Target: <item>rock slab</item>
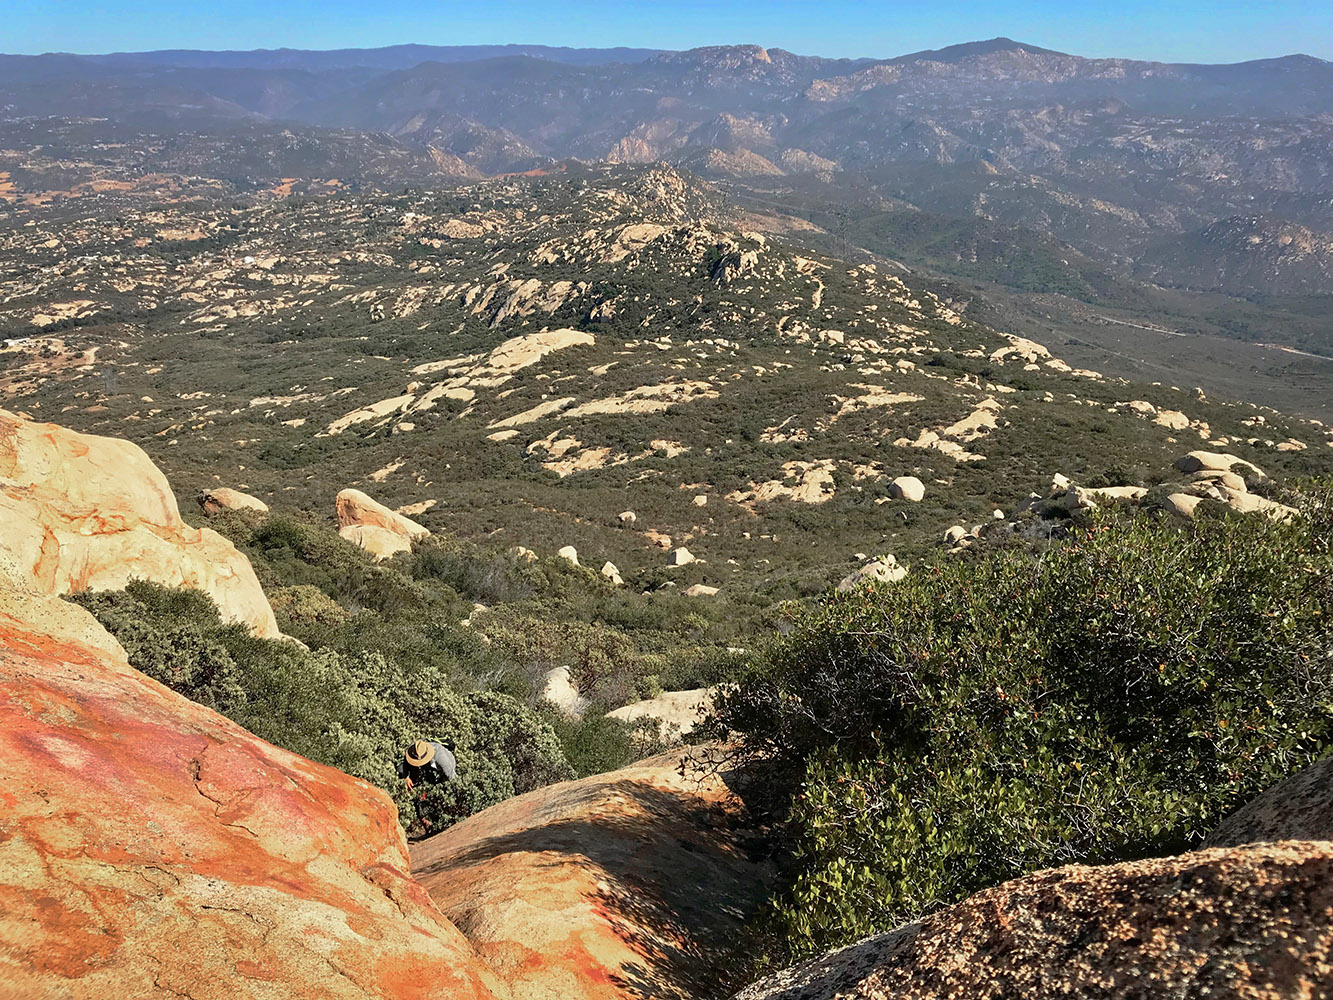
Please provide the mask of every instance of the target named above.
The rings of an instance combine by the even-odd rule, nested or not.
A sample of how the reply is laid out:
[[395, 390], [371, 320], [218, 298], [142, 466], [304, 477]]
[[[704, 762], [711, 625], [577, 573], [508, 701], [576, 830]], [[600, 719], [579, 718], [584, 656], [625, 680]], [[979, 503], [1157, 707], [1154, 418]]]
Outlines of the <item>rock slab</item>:
[[391, 800], [379, 789], [265, 743], [219, 715], [187, 700], [132, 669], [119, 645], [83, 610], [59, 599], [0, 587], [0, 799], [0, 995], [59, 1000], [188, 996], [198, 1000], [292, 997], [494, 1000], [502, 987], [410, 874], [407, 850]]
[[766, 897], [772, 875], [766, 864], [750, 858], [740, 803], [717, 774], [702, 780], [691, 770], [681, 776], [682, 750], [602, 775], [551, 786], [500, 803], [413, 847], [413, 869], [418, 879], [517, 998], [528, 1000], [690, 1000], [718, 995], [737, 965], [726, 952]]

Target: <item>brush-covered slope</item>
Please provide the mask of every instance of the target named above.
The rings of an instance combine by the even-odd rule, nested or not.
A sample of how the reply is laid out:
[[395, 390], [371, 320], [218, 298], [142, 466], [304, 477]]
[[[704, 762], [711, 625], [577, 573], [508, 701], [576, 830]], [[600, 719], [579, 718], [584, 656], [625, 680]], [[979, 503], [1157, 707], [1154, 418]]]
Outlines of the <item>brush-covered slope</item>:
[[[572, 544], [586, 566], [611, 561], [631, 587], [720, 586], [721, 596], [763, 604], [836, 583], [855, 554], [922, 552], [949, 527], [1008, 515], [1060, 471], [1089, 486], [1161, 481], [1178, 455], [1195, 448], [1233, 451], [1271, 474], [1325, 469], [1331, 456], [1324, 427], [1205, 398], [1184, 386], [1134, 385], [1068, 366], [1044, 347], [971, 322], [887, 261], [853, 264], [804, 249], [781, 217], [737, 221], [706, 186], [668, 169], [620, 167], [491, 182], [447, 193], [337, 195], [243, 208], [212, 202], [143, 210], [116, 200], [94, 216], [41, 211], [1, 232], [7, 368], [3, 386], [11, 407], [140, 442], [186, 491], [231, 485], [277, 508], [330, 512], [339, 489], [358, 486], [437, 533], [548, 554]], [[897, 498], [892, 481], [910, 475], [925, 484], [921, 503]], [[686, 566], [668, 554], [683, 545], [696, 558]]]

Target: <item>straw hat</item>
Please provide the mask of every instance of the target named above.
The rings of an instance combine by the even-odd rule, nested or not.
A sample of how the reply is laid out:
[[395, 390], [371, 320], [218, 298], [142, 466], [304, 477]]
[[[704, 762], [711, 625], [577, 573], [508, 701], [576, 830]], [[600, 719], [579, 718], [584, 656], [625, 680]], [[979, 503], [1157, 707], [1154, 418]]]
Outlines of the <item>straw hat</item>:
[[431, 744], [423, 740], [418, 740], [404, 753], [408, 763], [414, 766], [421, 766], [430, 762], [433, 758], [435, 753], [434, 748]]

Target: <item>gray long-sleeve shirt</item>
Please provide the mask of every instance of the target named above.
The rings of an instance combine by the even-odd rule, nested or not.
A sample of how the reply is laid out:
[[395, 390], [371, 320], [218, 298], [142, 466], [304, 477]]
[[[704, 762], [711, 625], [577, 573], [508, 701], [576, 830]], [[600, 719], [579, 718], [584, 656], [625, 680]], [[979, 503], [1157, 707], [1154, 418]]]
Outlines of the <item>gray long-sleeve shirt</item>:
[[400, 759], [397, 766], [397, 773], [400, 778], [410, 779], [414, 784], [427, 783], [442, 783], [455, 780], [457, 771], [456, 759], [452, 751], [437, 742], [429, 741], [434, 750], [432, 761], [420, 766], [410, 764], [404, 759]]

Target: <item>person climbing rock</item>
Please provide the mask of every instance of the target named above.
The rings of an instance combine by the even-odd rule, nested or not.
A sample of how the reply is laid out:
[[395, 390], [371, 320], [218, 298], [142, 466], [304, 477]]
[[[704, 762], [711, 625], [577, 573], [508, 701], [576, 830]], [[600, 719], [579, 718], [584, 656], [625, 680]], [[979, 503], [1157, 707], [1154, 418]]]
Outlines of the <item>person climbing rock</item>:
[[412, 793], [421, 785], [420, 794], [413, 797], [417, 818], [425, 830], [429, 830], [431, 823], [424, 813], [427, 791], [424, 785], [441, 784], [456, 780], [457, 766], [456, 759], [451, 749], [440, 742], [417, 740], [405, 749], [403, 758], [397, 763], [397, 775], [405, 780], [407, 789]]

